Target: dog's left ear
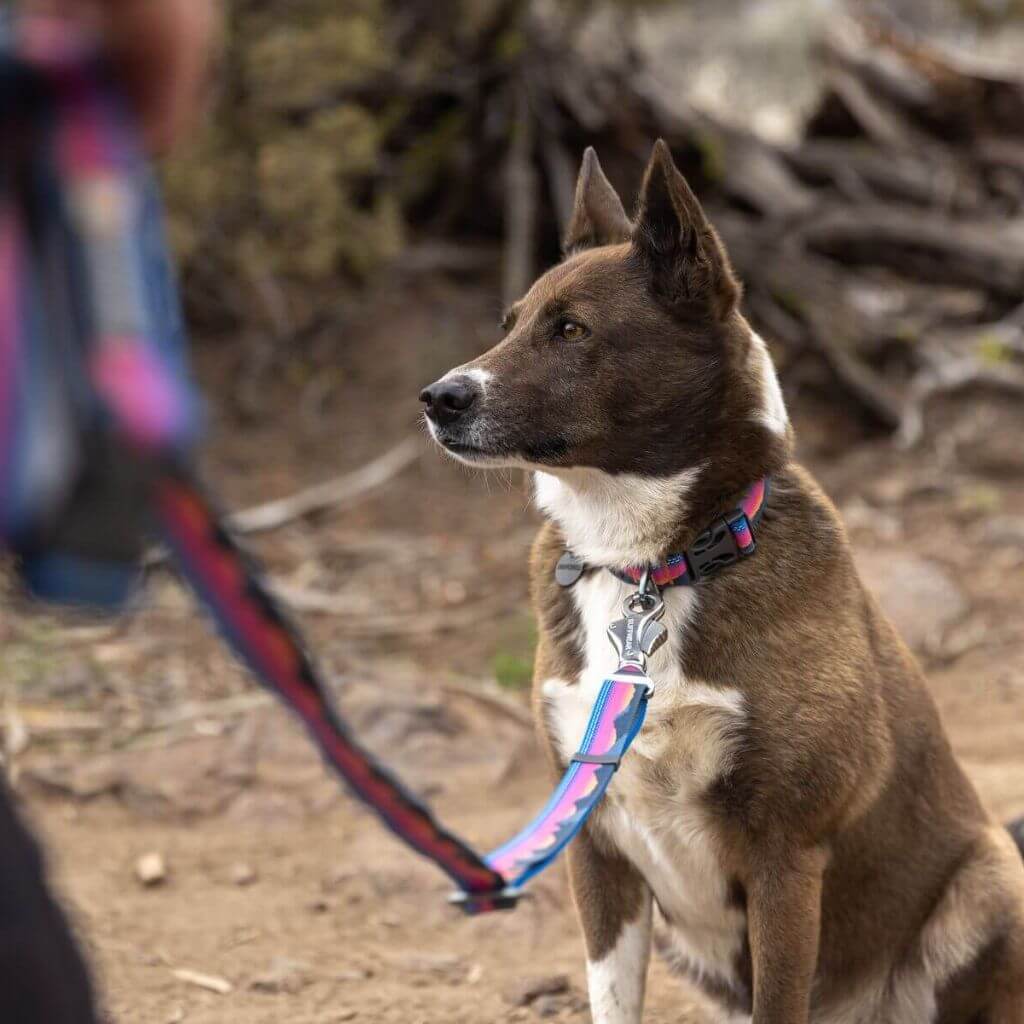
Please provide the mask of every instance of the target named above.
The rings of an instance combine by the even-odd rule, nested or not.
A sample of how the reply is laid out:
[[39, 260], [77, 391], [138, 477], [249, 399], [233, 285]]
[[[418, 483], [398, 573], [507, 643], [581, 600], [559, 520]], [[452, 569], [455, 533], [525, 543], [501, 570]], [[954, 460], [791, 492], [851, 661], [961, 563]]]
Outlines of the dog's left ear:
[[573, 213], [566, 231], [563, 243], [563, 253], [567, 255], [578, 249], [629, 241], [632, 226], [617, 193], [604, 174], [594, 149], [588, 146], [584, 153], [576, 188]]
[[709, 222], [699, 202], [675, 164], [665, 142], [659, 138], [655, 145], [644, 176], [632, 238], [634, 250], [648, 271], [654, 296], [671, 310], [685, 316], [711, 316], [719, 321], [725, 319], [736, 307], [742, 292], [720, 238]]

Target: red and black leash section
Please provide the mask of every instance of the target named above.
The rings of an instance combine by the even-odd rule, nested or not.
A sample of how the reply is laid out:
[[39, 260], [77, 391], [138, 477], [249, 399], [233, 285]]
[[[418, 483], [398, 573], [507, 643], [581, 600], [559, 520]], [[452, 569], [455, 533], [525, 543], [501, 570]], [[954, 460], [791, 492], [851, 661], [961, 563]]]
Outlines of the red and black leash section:
[[152, 503], [157, 529], [169, 547], [181, 572], [215, 619], [231, 648], [267, 688], [278, 695], [302, 720], [327, 760], [353, 791], [403, 841], [439, 866], [466, 894], [456, 902], [470, 915], [514, 906], [503, 891], [508, 883], [469, 846], [439, 824], [429, 810], [356, 742], [334, 708], [297, 631], [267, 592], [256, 564], [229, 536], [210, 502], [187, 469], [173, 465], [157, 476], [153, 484]]

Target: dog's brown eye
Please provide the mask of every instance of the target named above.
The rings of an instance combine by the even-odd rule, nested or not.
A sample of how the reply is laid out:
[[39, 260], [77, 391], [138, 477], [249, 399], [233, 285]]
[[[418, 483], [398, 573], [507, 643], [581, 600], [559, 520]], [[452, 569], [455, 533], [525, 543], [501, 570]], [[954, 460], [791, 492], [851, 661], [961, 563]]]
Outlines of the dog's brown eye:
[[572, 321], [565, 321], [558, 327], [558, 334], [561, 339], [568, 341], [577, 341], [582, 339], [587, 335], [587, 330], [582, 324]]

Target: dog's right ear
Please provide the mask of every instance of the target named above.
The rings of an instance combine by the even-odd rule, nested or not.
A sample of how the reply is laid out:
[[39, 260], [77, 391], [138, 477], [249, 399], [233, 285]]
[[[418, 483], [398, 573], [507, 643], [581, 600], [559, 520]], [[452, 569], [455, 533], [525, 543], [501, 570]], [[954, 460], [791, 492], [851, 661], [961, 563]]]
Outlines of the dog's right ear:
[[619, 197], [602, 170], [595, 151], [591, 146], [584, 153], [576, 188], [573, 213], [563, 241], [563, 253], [567, 255], [579, 249], [628, 241], [631, 235], [632, 226]]

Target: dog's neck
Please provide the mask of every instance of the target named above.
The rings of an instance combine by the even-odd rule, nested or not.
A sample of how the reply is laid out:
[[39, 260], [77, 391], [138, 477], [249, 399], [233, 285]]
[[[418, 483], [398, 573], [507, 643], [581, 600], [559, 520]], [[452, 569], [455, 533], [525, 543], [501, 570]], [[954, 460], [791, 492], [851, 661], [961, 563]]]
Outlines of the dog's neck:
[[644, 477], [631, 474], [609, 474], [596, 469], [578, 468], [535, 473], [535, 499], [539, 509], [558, 524], [570, 549], [587, 563], [617, 568], [660, 562], [670, 550], [680, 530], [681, 521], [687, 519], [688, 497], [702, 472], [700, 466], [666, 477]]
[[764, 342], [752, 331], [743, 374], [742, 407], [747, 411], [727, 424], [731, 436], [718, 438], [714, 449], [698, 464], [661, 477], [625, 473], [614, 474], [587, 467], [549, 469], [534, 472], [535, 501], [539, 509], [559, 526], [569, 549], [589, 564], [618, 568], [662, 562], [669, 555], [683, 551], [716, 517], [730, 511], [753, 481], [778, 471], [790, 457], [792, 437], [779, 385]]

